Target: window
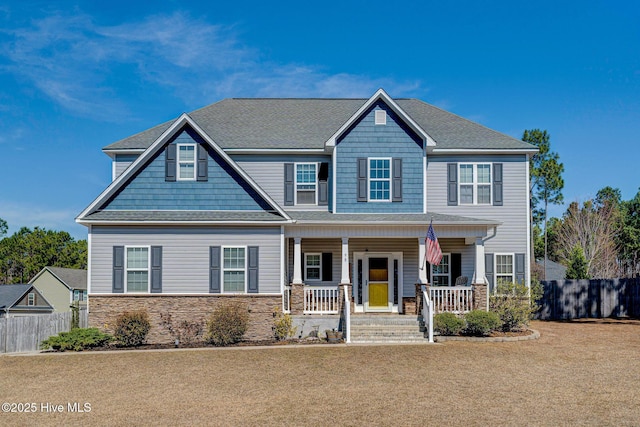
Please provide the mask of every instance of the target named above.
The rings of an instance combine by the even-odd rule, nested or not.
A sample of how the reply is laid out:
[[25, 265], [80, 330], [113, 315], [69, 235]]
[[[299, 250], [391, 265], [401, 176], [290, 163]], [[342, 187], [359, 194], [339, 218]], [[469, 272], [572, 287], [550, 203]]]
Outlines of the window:
[[149, 247], [127, 247], [125, 264], [126, 270], [126, 292], [136, 293], [149, 292]]
[[459, 164], [459, 175], [460, 177], [459, 184], [460, 204], [491, 204], [491, 164]]
[[321, 281], [321, 258], [322, 258], [320, 253], [310, 253], [305, 255], [305, 280], [310, 281]]
[[230, 293], [244, 293], [246, 288], [246, 263], [245, 248], [231, 247], [223, 248], [223, 292]]
[[30, 306], [34, 306], [35, 304], [35, 293], [30, 293], [28, 294], [28, 298], [27, 305]]
[[196, 166], [196, 159], [195, 155], [196, 149], [196, 144], [177, 144], [177, 157], [179, 173], [178, 174], [178, 180], [195, 180]]
[[78, 290], [74, 290], [73, 293], [73, 301], [85, 301], [86, 299], [86, 292], [88, 291]]
[[391, 165], [391, 159], [370, 158], [369, 161], [369, 201], [390, 201]]
[[444, 254], [439, 265], [431, 265], [431, 272], [432, 282], [434, 286], [449, 286], [451, 283], [450, 254]]
[[317, 163], [298, 163], [296, 166], [296, 204], [307, 204], [314, 205], [318, 202], [316, 200], [317, 188]]
[[387, 119], [387, 115], [385, 110], [375, 110], [375, 125], [386, 125]]
[[495, 261], [496, 280], [496, 284], [505, 283], [514, 283], [514, 270], [513, 265], [514, 258], [513, 254], [496, 254]]

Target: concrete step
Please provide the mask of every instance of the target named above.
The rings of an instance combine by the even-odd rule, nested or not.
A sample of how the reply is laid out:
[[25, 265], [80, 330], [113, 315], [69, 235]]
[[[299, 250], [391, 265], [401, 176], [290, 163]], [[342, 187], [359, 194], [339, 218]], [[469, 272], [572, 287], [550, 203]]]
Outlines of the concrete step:
[[420, 321], [421, 319], [414, 315], [410, 316], [396, 315], [355, 315], [351, 317], [351, 342], [356, 343], [412, 343], [425, 342], [424, 331]]

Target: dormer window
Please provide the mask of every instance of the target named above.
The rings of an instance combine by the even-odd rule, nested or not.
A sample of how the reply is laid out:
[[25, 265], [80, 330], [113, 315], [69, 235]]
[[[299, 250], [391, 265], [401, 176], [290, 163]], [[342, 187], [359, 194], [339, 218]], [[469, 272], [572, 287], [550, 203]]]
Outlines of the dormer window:
[[178, 180], [195, 180], [196, 168], [196, 155], [195, 157], [196, 145], [194, 144], [177, 144], [177, 157], [179, 171], [178, 176]]
[[387, 119], [387, 115], [385, 110], [375, 110], [375, 125], [386, 125]]

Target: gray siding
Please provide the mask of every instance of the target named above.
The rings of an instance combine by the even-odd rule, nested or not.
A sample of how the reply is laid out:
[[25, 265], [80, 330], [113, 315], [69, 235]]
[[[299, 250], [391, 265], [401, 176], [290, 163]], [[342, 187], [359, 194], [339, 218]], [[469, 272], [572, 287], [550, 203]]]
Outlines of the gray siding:
[[[432, 212], [499, 221], [503, 224], [498, 226], [496, 236], [485, 241], [485, 253], [505, 252], [510, 253], [527, 253], [527, 228], [528, 218], [527, 214], [528, 198], [526, 168], [527, 160], [525, 155], [497, 156], [438, 156], [430, 155], [427, 162], [427, 210]], [[447, 163], [459, 163], [461, 162], [486, 162], [503, 164], [503, 179], [504, 183], [503, 194], [504, 206], [480, 205], [469, 205], [447, 206]]]
[[[233, 155], [233, 160], [266, 192], [280, 205], [284, 207], [284, 163], [307, 162], [329, 163], [329, 191], [331, 194], [331, 178], [332, 174], [331, 169], [331, 157], [314, 155], [310, 156], [293, 155], [289, 156], [273, 155]], [[310, 210], [327, 210], [327, 206], [316, 206], [304, 205], [299, 209]], [[295, 210], [296, 206], [286, 206], [287, 210]]]
[[115, 175], [113, 178], [114, 180], [119, 176], [137, 159], [138, 155], [134, 154], [116, 154], [114, 161]]
[[259, 246], [259, 293], [281, 293], [280, 231], [279, 227], [260, 228], [220, 227], [106, 227], [94, 226], [91, 238], [91, 292], [96, 294], [101, 293], [111, 293], [112, 285], [112, 249], [114, 245], [163, 246], [162, 289], [164, 293], [209, 293], [209, 246]]

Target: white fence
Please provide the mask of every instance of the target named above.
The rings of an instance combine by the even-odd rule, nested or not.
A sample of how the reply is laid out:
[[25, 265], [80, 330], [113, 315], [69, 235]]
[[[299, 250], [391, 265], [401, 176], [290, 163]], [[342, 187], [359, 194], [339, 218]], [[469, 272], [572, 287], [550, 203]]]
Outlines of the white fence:
[[430, 287], [430, 297], [433, 304], [434, 313], [448, 312], [459, 313], [465, 313], [473, 309], [473, 291], [471, 286], [449, 286], [445, 287]]
[[[72, 312], [64, 312], [50, 314], [16, 317], [0, 318], [0, 353], [26, 352], [39, 350], [41, 342], [52, 336], [56, 335], [60, 332], [65, 332], [71, 330]], [[88, 314], [87, 310], [80, 310], [79, 315], [79, 327], [87, 327], [88, 323]]]
[[340, 306], [339, 297], [339, 288], [336, 286], [304, 286], [304, 314], [338, 314]]

